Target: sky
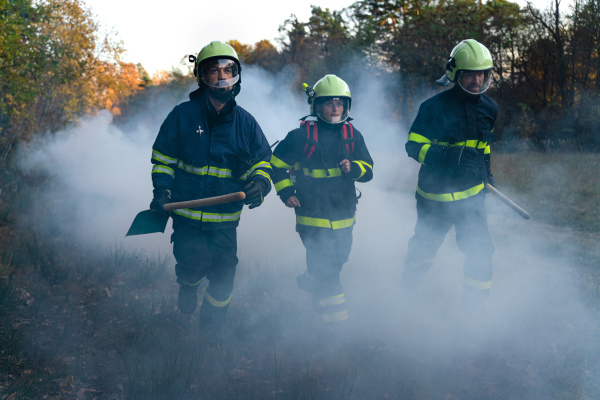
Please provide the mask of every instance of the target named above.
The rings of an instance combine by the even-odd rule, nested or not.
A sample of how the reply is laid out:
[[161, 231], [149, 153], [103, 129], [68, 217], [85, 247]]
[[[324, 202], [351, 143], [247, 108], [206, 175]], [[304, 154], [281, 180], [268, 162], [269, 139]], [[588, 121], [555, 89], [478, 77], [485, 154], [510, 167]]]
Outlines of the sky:
[[[279, 36], [278, 28], [293, 14], [301, 21], [307, 21], [310, 16], [311, 4], [338, 11], [351, 5], [356, 0], [298, 0], [292, 1], [254, 0], [234, 0], [215, 6], [215, 10], [210, 10], [206, 0], [176, 0], [169, 3], [162, 3], [137, 0], [84, 0], [87, 7], [91, 9], [96, 19], [105, 29], [118, 32], [118, 38], [123, 41], [126, 51], [124, 61], [142, 64], [151, 76], [158, 70], [169, 70], [178, 66], [183, 56], [190, 54], [197, 54], [203, 46], [214, 40], [226, 41], [235, 39], [244, 44], [253, 44], [266, 38], [276, 45], [276, 40]], [[534, 6], [544, 10], [552, 0], [533, 0]], [[517, 3], [522, 6], [526, 4], [525, 0], [518, 0]], [[562, 7], [571, 2], [562, 0]]]
[[136, 63], [140, 62], [151, 75], [158, 69], [169, 70], [173, 67], [177, 67], [182, 57], [188, 54], [196, 54], [205, 45], [214, 40], [226, 41], [235, 39], [245, 44], [253, 44], [266, 38], [276, 45], [275, 39], [279, 37], [278, 29], [293, 13], [302, 21], [307, 21], [310, 16], [311, 4], [337, 11], [351, 5], [355, 0], [296, 0], [292, 2], [265, 0], [232, 0], [222, 4], [216, 3], [209, 6], [207, 0], [176, 0], [168, 3], [137, 0], [83, 0], [103, 27], [117, 31], [127, 50], [125, 61]]

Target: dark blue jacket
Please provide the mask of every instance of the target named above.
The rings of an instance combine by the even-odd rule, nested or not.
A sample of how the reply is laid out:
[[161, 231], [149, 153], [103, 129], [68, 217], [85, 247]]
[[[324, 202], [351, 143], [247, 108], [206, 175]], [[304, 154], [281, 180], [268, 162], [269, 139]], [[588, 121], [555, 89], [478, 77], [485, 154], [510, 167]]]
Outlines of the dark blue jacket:
[[[251, 179], [266, 182], [267, 194], [270, 189], [270, 174], [272, 170], [270, 165], [271, 149], [257, 121], [246, 111], [231, 100], [222, 112], [217, 113], [206, 95], [195, 91], [190, 94], [190, 100], [175, 107], [169, 114], [163, 123], [153, 146], [152, 159], [152, 180], [155, 188], [165, 188], [170, 190], [173, 202], [184, 201], [212, 197], [240, 191]], [[242, 200], [237, 202], [194, 209], [173, 210], [172, 217], [205, 230], [231, 229], [238, 226], [243, 204]]]
[[[314, 142], [307, 139], [306, 125], [289, 132], [286, 137], [276, 148], [271, 159], [273, 170], [273, 181], [278, 194], [284, 203], [292, 196], [296, 196], [300, 202], [301, 207], [295, 207], [297, 230], [307, 227], [329, 228], [336, 229], [353, 227], [357, 201], [355, 182], [367, 182], [373, 178], [373, 161], [369, 153], [362, 135], [357, 129], [353, 127], [353, 140], [343, 139], [343, 124], [330, 124], [318, 119], [316, 123], [318, 128], [318, 137], [313, 154], [308, 158], [309, 151]], [[347, 174], [342, 174], [339, 163], [344, 159], [351, 161], [351, 171]], [[294, 169], [295, 181], [290, 178], [289, 169]], [[309, 128], [310, 137], [312, 138], [313, 128]]]
[[[409, 156], [422, 164], [419, 173], [417, 192], [421, 196], [431, 200], [444, 202], [460, 200], [478, 194], [484, 187], [484, 180], [488, 173], [490, 156], [490, 144], [493, 140], [493, 130], [498, 111], [498, 107], [494, 101], [484, 94], [477, 96], [468, 95], [457, 85], [451, 89], [440, 93], [422, 103], [417, 116], [410, 129], [406, 149]], [[469, 146], [479, 150], [481, 158], [470, 171], [442, 164], [442, 153], [447, 146]]]

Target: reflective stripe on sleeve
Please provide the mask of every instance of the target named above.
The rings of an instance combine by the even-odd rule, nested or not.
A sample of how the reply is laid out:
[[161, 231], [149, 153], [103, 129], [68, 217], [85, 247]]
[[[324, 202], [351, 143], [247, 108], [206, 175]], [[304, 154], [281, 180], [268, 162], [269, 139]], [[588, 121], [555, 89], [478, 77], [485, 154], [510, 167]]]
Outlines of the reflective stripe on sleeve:
[[292, 165], [286, 163], [274, 155], [271, 156], [270, 164], [276, 167], [277, 168], [285, 169], [289, 169], [292, 168]]
[[152, 150], [152, 159], [153, 159], [160, 162], [164, 164], [175, 164], [179, 161], [175, 158], [173, 158], [165, 155], [156, 150]]
[[425, 193], [421, 188], [417, 186], [417, 192], [423, 197], [427, 199], [442, 202], [448, 202], [460, 200], [465, 199], [474, 195], [478, 194], [484, 187], [484, 182], [478, 185], [464, 191], [451, 193], [439, 194]]
[[285, 179], [283, 180], [278, 182], [274, 184], [274, 186], [277, 192], [278, 192], [287, 187], [292, 186], [293, 186], [293, 183], [291, 179]]
[[412, 141], [417, 143], [430, 144], [432, 143], [430, 139], [426, 138], [426, 137], [416, 133], [412, 132], [411, 132], [408, 137], [408, 141]]
[[430, 144], [425, 144], [421, 147], [418, 158], [418, 162], [422, 164], [425, 164], [424, 161], [426, 157], [426, 155], [428, 151], [431, 146]]
[[366, 170], [362, 163], [358, 161], [353, 161], [353, 163], [355, 163], [360, 167], [361, 171], [360, 175], [356, 178], [353, 180], [357, 180], [364, 176], [366, 174]]
[[152, 173], [164, 173], [169, 175], [173, 177], [175, 176], [175, 174], [172, 168], [169, 167], [164, 165], [154, 165], [152, 169]]

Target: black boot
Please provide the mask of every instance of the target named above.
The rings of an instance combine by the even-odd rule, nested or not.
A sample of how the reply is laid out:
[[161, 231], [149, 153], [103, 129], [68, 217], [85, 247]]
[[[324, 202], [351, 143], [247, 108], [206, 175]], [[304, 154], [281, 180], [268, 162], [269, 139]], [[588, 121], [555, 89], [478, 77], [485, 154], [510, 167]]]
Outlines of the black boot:
[[192, 286], [185, 284], [181, 284], [180, 287], [178, 297], [178, 306], [180, 311], [184, 314], [192, 314], [195, 310], [197, 306], [197, 292], [198, 286]]

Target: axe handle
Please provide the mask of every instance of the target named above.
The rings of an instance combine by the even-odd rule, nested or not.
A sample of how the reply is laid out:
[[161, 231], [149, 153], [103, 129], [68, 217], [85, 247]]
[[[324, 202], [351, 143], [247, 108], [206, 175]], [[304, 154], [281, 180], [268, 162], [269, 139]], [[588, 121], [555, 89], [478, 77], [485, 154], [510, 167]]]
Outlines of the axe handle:
[[238, 201], [245, 199], [245, 192], [237, 192], [233, 193], [224, 195], [201, 199], [179, 202], [165, 204], [163, 207], [164, 211], [169, 211], [178, 209], [203, 207], [227, 203]]
[[525, 219], [529, 219], [531, 218], [530, 214], [520, 207], [515, 203], [499, 191], [493, 186], [488, 183], [485, 183], [485, 188], [497, 197], [503, 202], [520, 215]]

